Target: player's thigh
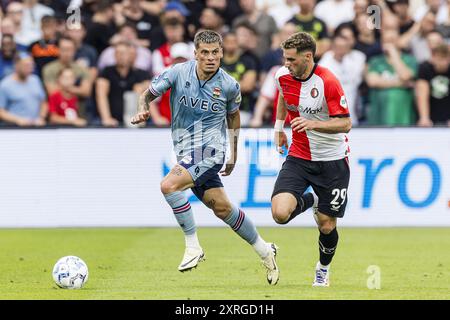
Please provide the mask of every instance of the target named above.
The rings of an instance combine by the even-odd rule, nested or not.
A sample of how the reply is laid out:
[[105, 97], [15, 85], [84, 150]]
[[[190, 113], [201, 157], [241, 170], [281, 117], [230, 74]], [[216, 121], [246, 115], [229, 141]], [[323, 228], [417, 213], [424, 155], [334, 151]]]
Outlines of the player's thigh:
[[349, 183], [350, 173], [348, 163], [346, 158], [340, 160], [330, 161], [323, 164], [321, 172], [316, 181], [311, 182], [314, 191], [319, 198], [318, 211], [323, 214], [335, 218], [341, 218], [344, 216], [346, 207], [348, 200], [348, 196], [347, 192]]
[[303, 169], [301, 160], [290, 156], [288, 156], [281, 169], [277, 178], [272, 195], [272, 210], [279, 211], [279, 210], [292, 212], [296, 207], [302, 195], [309, 186], [309, 182], [306, 178], [307, 174]]
[[194, 182], [190, 173], [182, 165], [176, 164], [171, 170], [163, 179], [161, 182], [161, 191], [165, 194], [177, 191], [181, 191], [194, 186]]

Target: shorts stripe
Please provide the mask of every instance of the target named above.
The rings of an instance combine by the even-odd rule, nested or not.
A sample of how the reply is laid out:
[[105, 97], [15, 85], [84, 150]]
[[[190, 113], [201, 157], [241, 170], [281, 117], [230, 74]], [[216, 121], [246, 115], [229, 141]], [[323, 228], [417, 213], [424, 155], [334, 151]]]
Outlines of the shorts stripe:
[[240, 230], [239, 229], [241, 226], [245, 218], [245, 214], [239, 209], [239, 216], [236, 223], [235, 224], [232, 228], [234, 231]]
[[185, 204], [176, 208], [173, 208], [173, 212], [176, 214], [184, 213], [185, 212], [191, 209], [190, 203], [188, 202], [185, 203]]

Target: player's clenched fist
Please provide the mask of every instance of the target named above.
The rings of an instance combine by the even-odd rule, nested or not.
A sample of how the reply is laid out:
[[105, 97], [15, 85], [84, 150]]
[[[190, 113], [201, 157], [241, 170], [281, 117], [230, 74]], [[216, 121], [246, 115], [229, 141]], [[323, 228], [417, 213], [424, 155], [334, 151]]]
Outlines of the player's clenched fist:
[[280, 154], [284, 154], [283, 145], [287, 150], [288, 148], [287, 137], [284, 131], [275, 131], [275, 137], [274, 139], [277, 150]]
[[133, 117], [131, 121], [131, 124], [138, 124], [147, 121], [150, 117], [150, 111], [143, 111], [145, 112], [140, 112], [138, 113], [134, 116]]

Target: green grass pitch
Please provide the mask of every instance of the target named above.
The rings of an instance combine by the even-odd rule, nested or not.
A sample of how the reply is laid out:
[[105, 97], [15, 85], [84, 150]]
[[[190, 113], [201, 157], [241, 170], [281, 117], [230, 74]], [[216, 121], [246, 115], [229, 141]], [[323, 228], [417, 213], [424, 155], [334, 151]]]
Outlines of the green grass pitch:
[[[317, 230], [310, 228], [260, 228], [260, 233], [266, 240], [276, 242], [280, 248], [278, 262], [281, 271], [280, 280], [277, 286], [269, 286], [265, 279], [265, 272], [252, 248], [227, 228], [199, 228], [198, 234], [206, 255], [206, 261], [199, 264], [198, 269], [185, 273], [178, 272], [177, 267], [184, 252], [184, 241], [181, 230], [172, 228], [62, 229], [0, 229], [0, 299], [231, 299], [450, 299], [450, 228], [390, 228], [380, 229], [340, 228], [340, 242], [331, 268], [331, 286], [327, 288], [311, 288], [315, 263], [318, 259]], [[66, 290], [57, 288], [53, 282], [51, 273], [54, 263], [64, 255], [76, 255], [85, 260], [89, 268], [89, 280], [82, 290]], [[371, 275], [366, 271], [371, 264], [380, 267], [381, 289], [367, 289], [367, 280]]]

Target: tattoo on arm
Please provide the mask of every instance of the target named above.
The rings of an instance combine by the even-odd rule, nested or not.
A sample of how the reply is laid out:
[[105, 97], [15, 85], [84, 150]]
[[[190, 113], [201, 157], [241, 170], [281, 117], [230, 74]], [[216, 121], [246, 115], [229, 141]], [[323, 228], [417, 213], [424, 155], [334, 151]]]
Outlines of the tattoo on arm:
[[151, 93], [149, 89], [147, 89], [141, 94], [139, 103], [140, 111], [149, 111], [150, 107], [150, 102], [157, 98], [157, 96], [155, 96]]

